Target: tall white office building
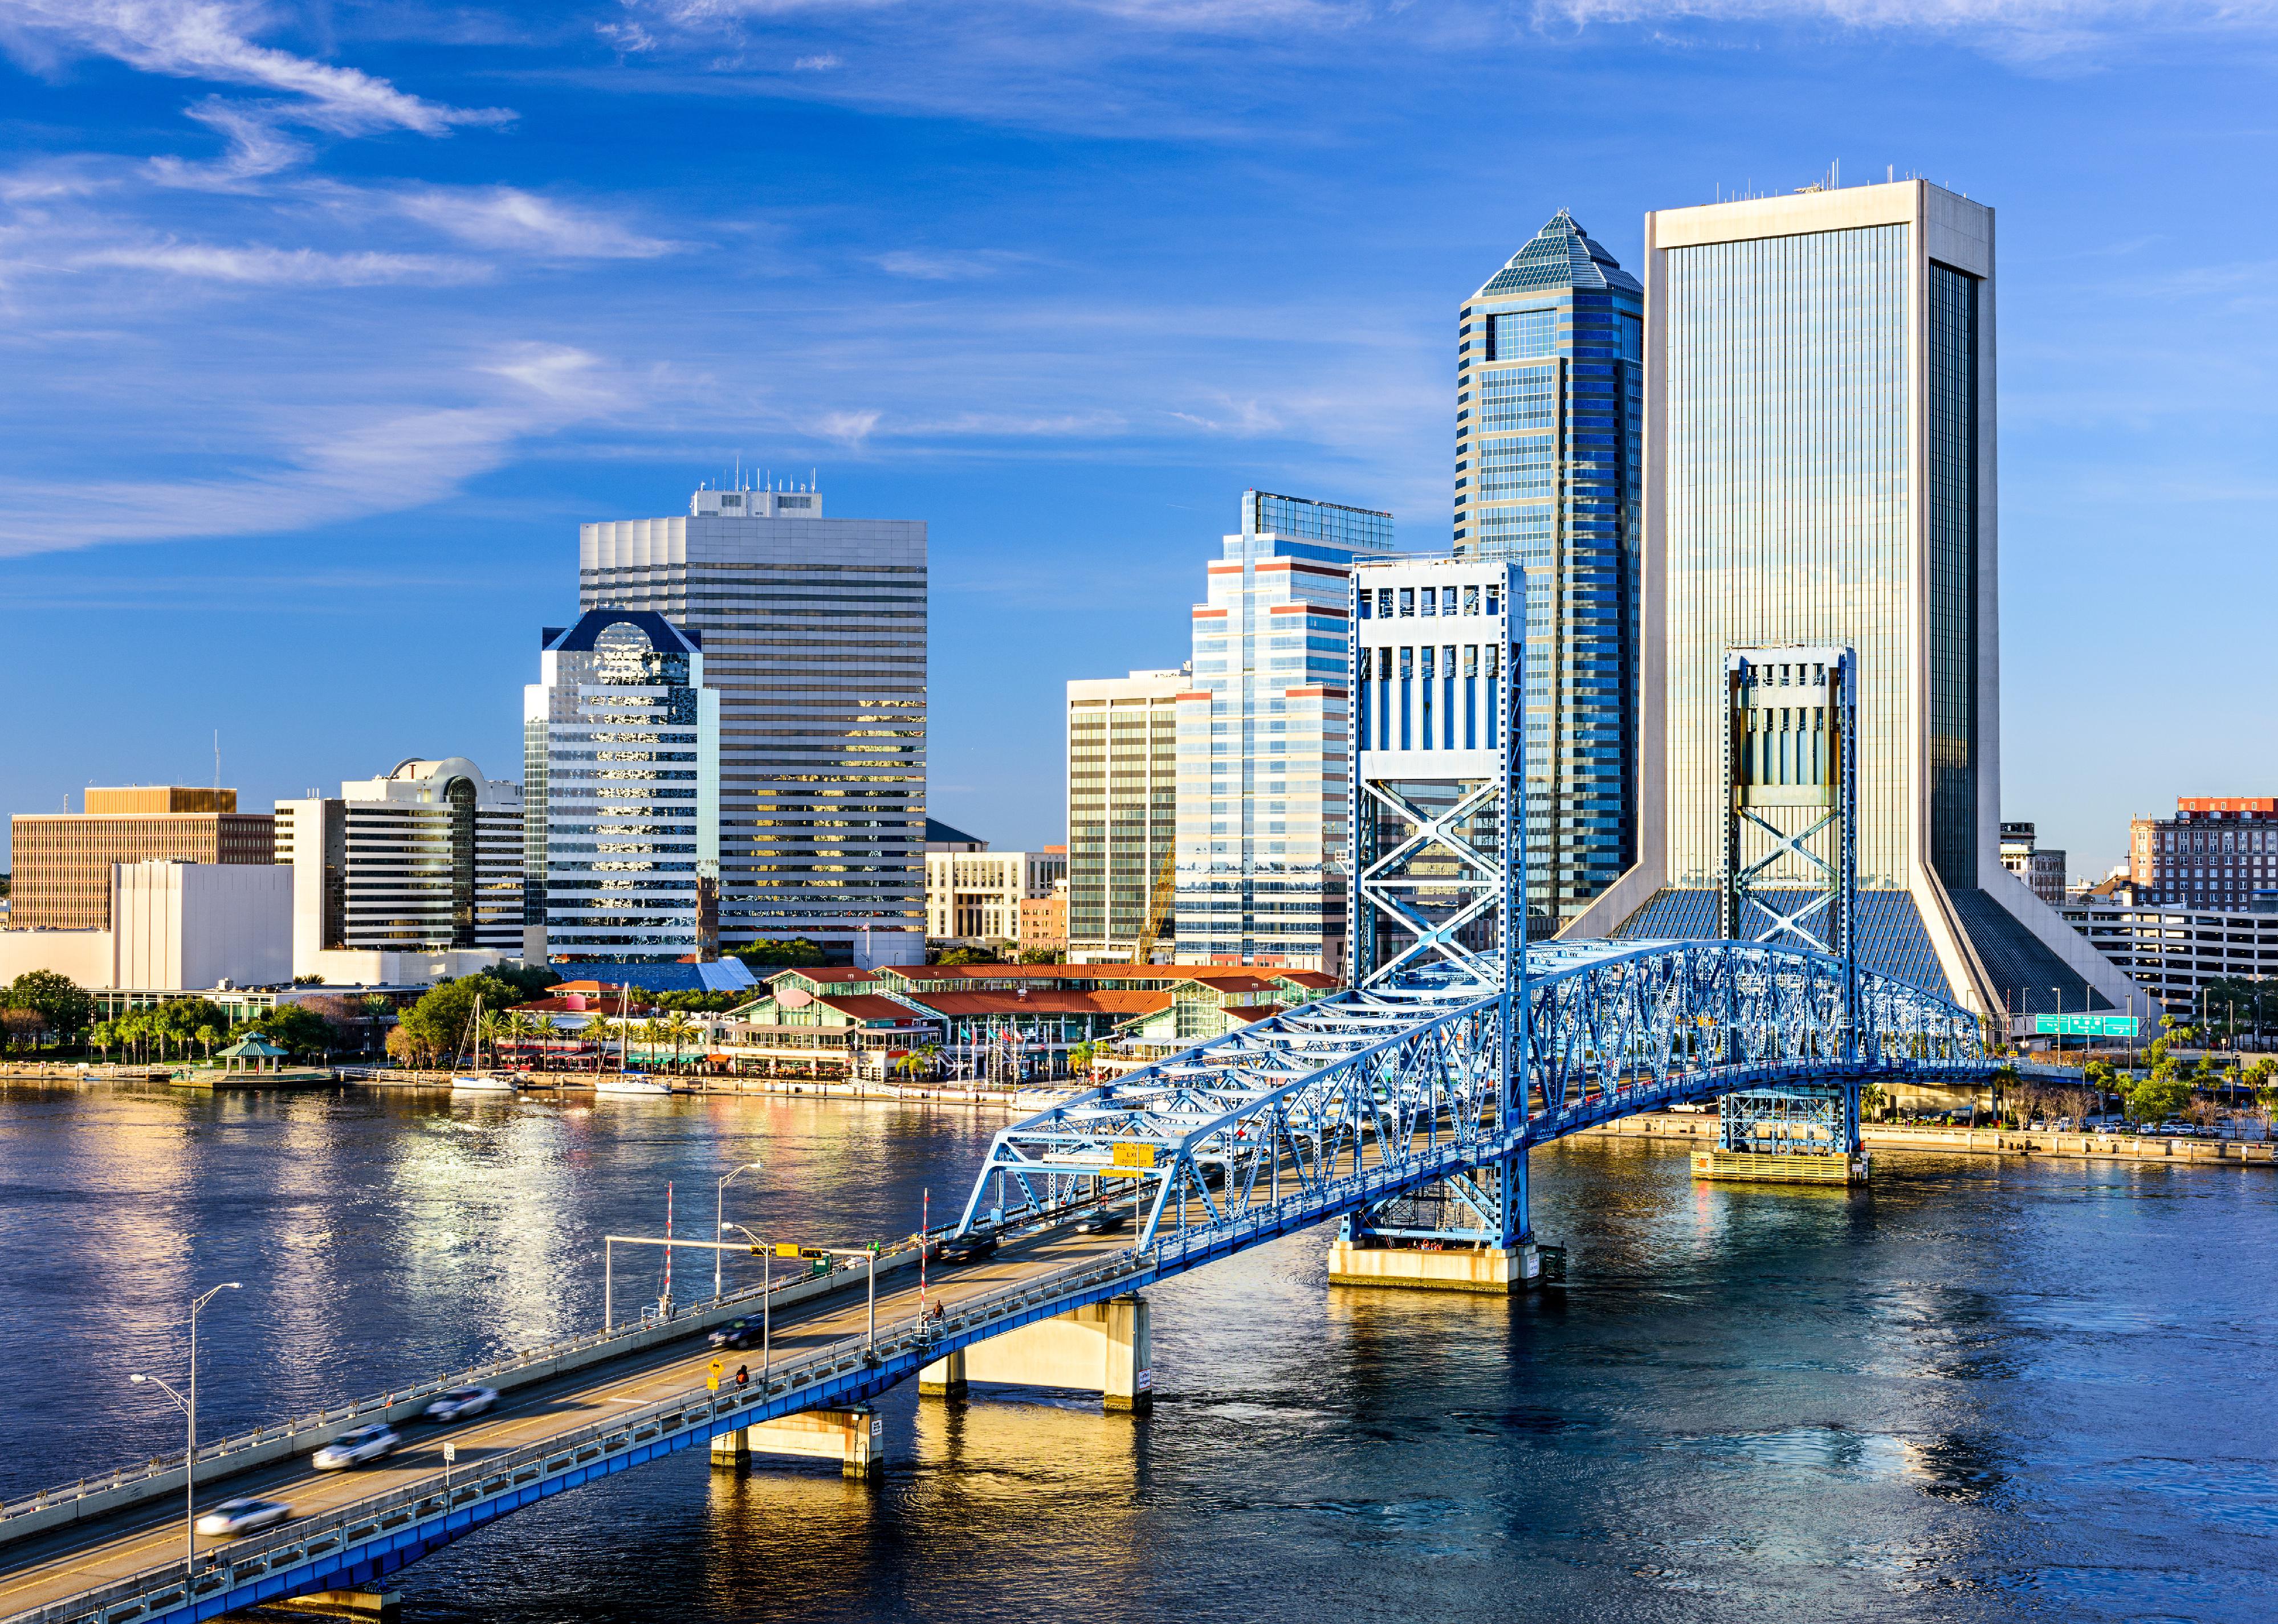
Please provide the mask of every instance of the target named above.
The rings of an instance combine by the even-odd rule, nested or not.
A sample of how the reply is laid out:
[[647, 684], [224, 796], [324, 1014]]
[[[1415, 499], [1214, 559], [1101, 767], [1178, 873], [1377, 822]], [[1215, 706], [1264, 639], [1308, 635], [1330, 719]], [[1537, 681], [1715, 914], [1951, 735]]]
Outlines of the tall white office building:
[[862, 965], [923, 963], [927, 675], [927, 528], [924, 522], [825, 518], [820, 493], [808, 490], [698, 491], [685, 516], [590, 523], [580, 527], [580, 606], [653, 611], [701, 639], [706, 678], [721, 703], [718, 937], [727, 949], [771, 939], [811, 939], [834, 958]]
[[545, 629], [539, 682], [524, 689], [525, 798], [524, 879], [529, 956], [561, 963], [649, 964], [708, 961], [718, 957], [720, 694], [707, 686], [700, 637], [648, 611], [595, 609], [569, 628]]
[[1250, 490], [1243, 495], [1242, 531], [1224, 537], [1222, 559], [1208, 565], [1208, 599], [1193, 609], [1193, 680], [1179, 700], [1178, 852], [1176, 879], [1177, 963], [1269, 965], [1343, 973], [1346, 925], [1345, 854], [1349, 777], [1349, 591], [1354, 560], [1391, 553], [1395, 525], [1390, 514]]
[[1066, 682], [1068, 954], [1069, 962], [1156, 962], [1174, 942], [1173, 889], [1179, 806], [1177, 724], [1181, 698], [1190, 686], [1189, 672], [1181, 669], [1132, 671], [1126, 679], [1075, 679]]
[[[1757, 651], [1775, 684], [1793, 675], [1777, 650], [1849, 651], [1856, 713], [1855, 938], [1861, 963], [1987, 1014], [2123, 1005], [2135, 988], [2000, 863], [1993, 210], [1926, 181], [1908, 180], [1652, 212], [1645, 221], [1646, 464], [1638, 860], [1569, 930], [1569, 934], [1715, 935], [1731, 812], [1732, 677], [1736, 651]], [[1767, 688], [1752, 699], [1769, 726], [1789, 727], [1818, 711]], [[1741, 863], [1787, 861], [1745, 829]]]
[[343, 782], [339, 797], [310, 797], [276, 802], [276, 860], [292, 867], [294, 973], [325, 973], [319, 954], [346, 951], [394, 953], [479, 952], [518, 956], [524, 942], [523, 799], [519, 783], [491, 780], [469, 759], [407, 759], [379, 778]]

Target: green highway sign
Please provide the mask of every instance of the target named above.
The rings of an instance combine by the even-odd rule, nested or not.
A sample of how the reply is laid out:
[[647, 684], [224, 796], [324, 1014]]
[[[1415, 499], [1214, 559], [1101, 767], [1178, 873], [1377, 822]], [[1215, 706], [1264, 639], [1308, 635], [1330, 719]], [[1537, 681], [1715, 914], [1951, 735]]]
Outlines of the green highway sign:
[[2031, 1018], [2034, 1034], [2126, 1037], [2135, 1035], [2137, 1023], [2133, 1017], [2124, 1014], [2093, 1015], [2084, 1014], [2036, 1014]]

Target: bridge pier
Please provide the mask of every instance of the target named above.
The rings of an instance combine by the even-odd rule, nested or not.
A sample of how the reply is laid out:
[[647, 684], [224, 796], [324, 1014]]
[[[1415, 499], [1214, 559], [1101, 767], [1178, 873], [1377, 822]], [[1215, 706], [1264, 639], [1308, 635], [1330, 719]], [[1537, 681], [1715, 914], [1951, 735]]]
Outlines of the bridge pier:
[[1867, 1183], [1870, 1161], [1860, 1144], [1859, 1086], [1854, 1079], [1837, 1082], [1741, 1091], [1725, 1095], [1720, 1102], [1717, 1147], [1692, 1153], [1693, 1176], [1701, 1180], [1852, 1185]]
[[260, 1603], [256, 1611], [294, 1613], [298, 1615], [365, 1620], [377, 1624], [395, 1624], [401, 1615], [401, 1592], [394, 1591], [323, 1590]]
[[872, 1475], [881, 1464], [883, 1422], [868, 1405], [845, 1409], [807, 1411], [739, 1429], [713, 1440], [711, 1460], [716, 1468], [748, 1468], [754, 1454], [838, 1460], [845, 1476], [861, 1478]]
[[[1331, 1285], [1507, 1294], [1534, 1288], [1547, 1277], [1563, 1279], [1563, 1249], [1540, 1247], [1530, 1232], [1528, 1154], [1522, 1149], [1409, 1194], [1347, 1216], [1331, 1248], [1328, 1267]], [[1546, 1254], [1556, 1266], [1546, 1273]]]
[[1105, 1408], [1112, 1412], [1145, 1412], [1151, 1407], [1152, 1391], [1150, 1306], [1143, 1297], [1133, 1295], [1112, 1299], [1016, 1329], [945, 1356], [920, 1371], [920, 1394], [958, 1400], [967, 1397], [971, 1381], [1100, 1392]]

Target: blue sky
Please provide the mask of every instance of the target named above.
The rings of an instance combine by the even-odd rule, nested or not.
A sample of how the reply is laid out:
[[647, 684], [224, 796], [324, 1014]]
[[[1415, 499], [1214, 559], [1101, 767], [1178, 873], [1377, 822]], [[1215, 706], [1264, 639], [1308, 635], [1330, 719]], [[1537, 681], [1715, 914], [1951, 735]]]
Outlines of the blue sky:
[[1565, 4], [648, 0], [547, 5], [0, 0], [0, 808], [52, 809], [88, 782], [210, 782], [213, 743], [251, 805], [442, 752], [517, 777], [519, 687], [535, 675], [537, 629], [573, 606], [577, 522], [672, 513], [735, 463], [821, 480], [831, 513], [930, 521], [933, 549], [933, 792], [936, 814], [1009, 847], [1061, 839], [1061, 683], [1180, 660], [1202, 569], [1248, 484], [1393, 509], [1411, 545], [1448, 536], [1454, 307], [1560, 206], [1633, 265], [1643, 210], [1804, 184], [1839, 160], [1847, 179], [1917, 171], [1999, 210], [2005, 805], [2096, 873], [2121, 856], [2126, 818], [2187, 794], [2278, 792], [2270, 698], [2278, 126], [2270, 88], [2278, 5], [1592, 0]]

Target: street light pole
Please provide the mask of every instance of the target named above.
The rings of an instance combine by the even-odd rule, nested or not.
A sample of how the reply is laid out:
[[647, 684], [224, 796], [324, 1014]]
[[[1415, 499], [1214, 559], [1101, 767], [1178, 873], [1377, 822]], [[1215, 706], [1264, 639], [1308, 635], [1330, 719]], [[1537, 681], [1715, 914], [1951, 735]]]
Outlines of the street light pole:
[[148, 1382], [161, 1388], [185, 1413], [187, 1422], [187, 1444], [185, 1465], [186, 1525], [186, 1578], [195, 1571], [195, 1477], [196, 1451], [197, 1322], [199, 1313], [222, 1290], [241, 1289], [241, 1283], [232, 1282], [213, 1286], [192, 1303], [189, 1318], [190, 1334], [188, 1396], [187, 1399], [161, 1379], [136, 1372], [128, 1378], [135, 1385]]
[[[715, 1190], [715, 1233], [723, 1232], [726, 1227], [724, 1221], [724, 1191], [727, 1186], [743, 1172], [761, 1170], [761, 1163], [753, 1162], [738, 1167], [718, 1181]], [[715, 1252], [715, 1288], [714, 1302], [717, 1302], [722, 1295], [722, 1255]]]

